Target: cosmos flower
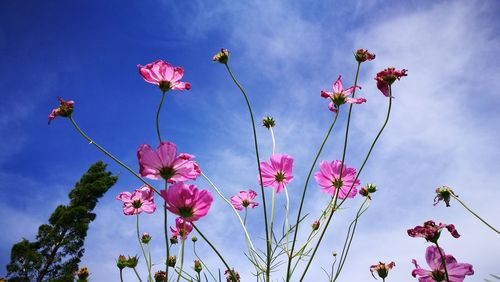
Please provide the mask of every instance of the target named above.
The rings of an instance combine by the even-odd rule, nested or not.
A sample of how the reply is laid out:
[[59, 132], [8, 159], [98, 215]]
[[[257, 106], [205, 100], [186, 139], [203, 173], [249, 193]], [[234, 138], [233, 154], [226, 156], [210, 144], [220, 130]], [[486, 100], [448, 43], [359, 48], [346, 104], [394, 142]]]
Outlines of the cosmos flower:
[[48, 117], [48, 121], [49, 125], [52, 120], [53, 120], [58, 116], [64, 117], [68, 117], [72, 114], [74, 106], [74, 101], [66, 101], [60, 97], [58, 97], [59, 103], [60, 101], [60, 106], [57, 108], [52, 110]]
[[424, 223], [423, 226], [417, 226], [412, 229], [408, 229], [407, 232], [410, 237], [419, 237], [424, 238], [428, 241], [436, 243], [440, 236], [442, 228], [446, 228], [454, 238], [459, 238], [460, 235], [455, 228], [454, 224], [445, 224], [441, 223], [437, 224], [434, 221], [430, 220]]
[[[287, 184], [293, 180], [292, 170], [293, 166], [293, 158], [286, 154], [275, 154], [270, 157], [270, 162], [261, 162], [262, 184], [266, 187], [271, 187], [275, 188], [277, 193], [281, 192]], [[260, 177], [258, 180], [260, 181]]]
[[144, 66], [140, 65], [137, 66], [140, 74], [146, 82], [158, 85], [160, 89], [164, 92], [171, 90], [187, 90], [191, 89], [191, 85], [189, 83], [180, 81], [184, 74], [184, 69], [181, 67], [174, 67], [167, 62], [162, 60], [158, 60], [154, 62]]
[[[415, 277], [419, 276], [418, 279], [419, 282], [424, 282], [445, 281], [445, 272], [442, 263], [442, 259], [439, 253], [439, 249], [433, 245], [428, 247], [427, 247], [425, 256], [427, 263], [431, 270], [426, 270], [421, 268], [413, 258], [412, 262], [416, 268], [412, 272], [412, 276]], [[473, 265], [466, 263], [458, 263], [452, 255], [446, 255], [441, 248], [442, 255], [443, 254], [448, 276], [450, 282], [462, 282], [465, 278], [465, 276], [474, 274]]]
[[331, 101], [328, 106], [330, 111], [337, 112], [339, 106], [347, 103], [351, 103], [360, 104], [366, 102], [366, 98], [352, 98], [348, 96], [353, 92], [355, 88], [362, 88], [358, 86], [352, 86], [346, 89], [343, 88], [342, 80], [340, 74], [337, 79], [333, 85], [333, 92], [329, 92], [322, 90], [321, 93], [321, 97], [325, 98], [325, 99], [329, 98]]
[[213, 201], [213, 197], [208, 190], [200, 190], [194, 185], [189, 185], [182, 182], [177, 182], [168, 188], [168, 190], [162, 190], [160, 193], [165, 200], [167, 209], [171, 212], [179, 216], [183, 219], [189, 222], [196, 221], [205, 216], [206, 216]]
[[123, 202], [123, 213], [126, 215], [134, 215], [139, 214], [143, 211], [150, 214], [154, 212], [156, 208], [153, 197], [154, 193], [152, 189], [145, 185], [143, 185], [140, 189], [136, 189], [133, 193], [127, 192], [122, 192], [115, 198]]
[[193, 229], [193, 227], [191, 223], [187, 221], [186, 221], [180, 217], [179, 217], [175, 219], [176, 224], [176, 228], [170, 227], [171, 233], [172, 231], [172, 236], [176, 236], [175, 237], [179, 236], [184, 240], [186, 239], [188, 235]]
[[241, 191], [236, 195], [231, 197], [231, 203], [235, 209], [240, 211], [247, 207], [252, 208], [258, 206], [258, 202], [253, 201], [257, 194], [254, 190], [249, 189], [248, 191]]
[[378, 276], [383, 279], [384, 279], [388, 276], [389, 270], [391, 270], [395, 265], [395, 263], [393, 262], [388, 263], [388, 264], [380, 262], [378, 264], [370, 266], [370, 271], [372, 274], [373, 277], [373, 272], [377, 272]]
[[406, 76], [407, 76], [407, 71], [406, 69], [398, 70], [392, 67], [393, 68], [388, 68], [383, 70], [383, 71], [378, 72], [375, 78], [377, 82], [377, 88], [387, 97], [391, 96], [390, 95], [390, 85], [392, 85], [396, 80], [400, 80], [401, 77]]
[[333, 195], [339, 191], [338, 199], [343, 199], [347, 197], [352, 198], [358, 193], [356, 188], [360, 183], [359, 178], [354, 181], [356, 177], [356, 169], [351, 167], [345, 166], [342, 170], [342, 175], [340, 178], [340, 171], [343, 163], [339, 160], [335, 160], [330, 163], [326, 161], [322, 161], [320, 164], [320, 170], [314, 174], [316, 181], [321, 187], [321, 191], [328, 194]]
[[375, 59], [376, 55], [372, 53], [368, 52], [368, 50], [360, 49], [358, 49], [355, 53], [355, 59], [360, 63], [367, 61], [371, 61]]

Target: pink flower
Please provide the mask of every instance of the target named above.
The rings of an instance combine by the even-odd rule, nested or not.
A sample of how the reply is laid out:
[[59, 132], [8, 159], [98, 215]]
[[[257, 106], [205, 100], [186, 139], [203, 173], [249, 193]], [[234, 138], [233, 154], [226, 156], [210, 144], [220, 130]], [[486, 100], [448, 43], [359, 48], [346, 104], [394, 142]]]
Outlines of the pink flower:
[[383, 279], [384, 279], [388, 276], [389, 270], [391, 270], [395, 265], [394, 261], [386, 264], [386, 263], [379, 262], [377, 265], [371, 265], [370, 268], [370, 272], [371, 272], [373, 277], [374, 277], [373, 272], [377, 272], [378, 276]]
[[160, 193], [166, 202], [166, 208], [171, 212], [178, 215], [185, 220], [190, 222], [195, 221], [207, 215], [209, 209], [214, 199], [208, 190], [200, 190], [194, 185], [188, 185], [181, 182], [178, 182], [170, 186], [168, 190], [162, 190]]
[[171, 183], [179, 181], [195, 180], [201, 173], [201, 172], [197, 164], [191, 160], [195, 157], [189, 154], [183, 153], [176, 156], [177, 152], [176, 144], [169, 142], [161, 142], [157, 149], [154, 151], [149, 145], [145, 144], [140, 145], [137, 152], [140, 168], [140, 175], [148, 178], [157, 180], [163, 178]]
[[53, 120], [58, 116], [64, 117], [68, 117], [72, 114], [74, 105], [74, 101], [66, 101], [60, 97], [56, 98], [59, 100], [60, 104], [61, 105], [57, 108], [52, 110], [48, 117], [48, 121], [49, 125], [52, 120]]
[[[426, 270], [421, 268], [413, 258], [412, 262], [416, 268], [412, 272], [413, 277], [419, 276], [418, 279], [419, 282], [424, 282], [445, 281], [445, 273], [444, 268], [442, 265], [442, 260], [437, 247], [435, 246], [429, 246], [426, 250], [426, 255], [425, 255], [427, 263], [432, 270]], [[455, 258], [451, 255], [445, 255], [444, 251], [441, 249], [444, 257], [446, 268], [448, 273], [448, 277], [450, 282], [462, 282], [465, 278], [466, 275], [473, 275], [474, 271], [472, 265], [467, 263], [458, 263]]]
[[376, 76], [375, 79], [377, 82], [377, 88], [387, 97], [391, 96], [390, 95], [390, 86], [394, 81], [398, 80], [402, 77], [407, 75], [407, 71], [406, 69], [398, 70], [392, 67], [379, 72]]
[[358, 86], [352, 86], [346, 89], [343, 88], [340, 74], [337, 79], [333, 85], [333, 92], [329, 92], [322, 90], [321, 93], [321, 97], [326, 98], [330, 98], [331, 102], [329, 103], [328, 107], [330, 111], [337, 112], [337, 108], [341, 105], [347, 103], [351, 103], [360, 104], [366, 102], [366, 98], [354, 98], [348, 97], [354, 90], [356, 88], [362, 89]]
[[[266, 162], [261, 162], [261, 170], [263, 185], [266, 187], [271, 187], [275, 188], [277, 193], [281, 192], [287, 184], [293, 180], [292, 172], [293, 164], [293, 158], [286, 154], [273, 154], [270, 159], [270, 163]], [[260, 177], [258, 177], [259, 182], [260, 184]]]
[[367, 61], [371, 61], [375, 59], [376, 55], [372, 53], [369, 53], [368, 50], [360, 49], [358, 49], [355, 53], [355, 58], [359, 63]]
[[258, 202], [254, 202], [253, 200], [257, 195], [257, 193], [253, 190], [249, 189], [248, 191], [241, 191], [236, 195], [231, 197], [231, 203], [235, 209], [236, 209], [240, 211], [248, 207], [253, 208], [257, 206], [258, 206]]
[[154, 212], [156, 208], [153, 197], [154, 193], [152, 189], [145, 185], [143, 185], [140, 189], [136, 189], [133, 193], [127, 192], [122, 192], [115, 198], [123, 202], [123, 213], [126, 215], [132, 215], [139, 214], [143, 211], [150, 214]]
[[158, 60], [143, 67], [140, 63], [137, 67], [138, 67], [139, 72], [145, 81], [154, 84], [158, 85], [163, 92], [171, 90], [187, 90], [191, 89], [191, 85], [189, 83], [180, 81], [184, 74], [184, 69], [181, 67], [174, 67], [167, 62], [162, 60]]
[[446, 224], [440, 223], [438, 226], [434, 221], [430, 220], [424, 223], [423, 226], [417, 226], [412, 229], [408, 229], [407, 232], [410, 237], [420, 237], [424, 238], [428, 241], [435, 243], [439, 239], [440, 235], [442, 229], [445, 228], [449, 231], [454, 238], [459, 238], [460, 235], [455, 228], [454, 224]]
[[170, 226], [171, 233], [172, 231], [172, 236], [176, 236], [175, 237], [179, 236], [184, 240], [186, 239], [188, 235], [193, 229], [193, 227], [191, 223], [179, 217], [175, 219], [176, 224], [176, 228], [175, 229], [171, 227]]
[[320, 171], [316, 172], [314, 176], [317, 182], [321, 187], [322, 192], [333, 195], [339, 190], [340, 190], [338, 198], [343, 199], [346, 197], [353, 198], [357, 193], [356, 187], [360, 184], [360, 180], [358, 179], [354, 182], [355, 177], [356, 179], [356, 169], [351, 167], [345, 166], [342, 170], [342, 175], [340, 178], [340, 171], [343, 163], [339, 160], [335, 160], [330, 163], [326, 161], [322, 161], [320, 164]]

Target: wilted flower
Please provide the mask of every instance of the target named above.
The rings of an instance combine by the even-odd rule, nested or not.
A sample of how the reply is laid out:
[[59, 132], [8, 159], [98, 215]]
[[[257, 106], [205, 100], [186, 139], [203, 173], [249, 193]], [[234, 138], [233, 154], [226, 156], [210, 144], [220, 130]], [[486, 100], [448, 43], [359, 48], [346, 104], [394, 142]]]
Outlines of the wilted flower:
[[[271, 187], [275, 188], [277, 193], [281, 192], [287, 184], [293, 180], [292, 172], [293, 164], [293, 158], [286, 154], [273, 154], [270, 159], [270, 163], [266, 162], [260, 162], [261, 168], [262, 180], [264, 187]], [[258, 180], [260, 181], [260, 177]]]
[[450, 207], [450, 200], [452, 195], [456, 197], [458, 197], [458, 195], [454, 194], [453, 190], [450, 188], [446, 186], [441, 186], [443, 187], [438, 187], [436, 190], [436, 196], [434, 199], [434, 205], [437, 205], [441, 200], [445, 202], [446, 206], [446, 207]]
[[157, 149], [153, 150], [149, 145], [145, 144], [140, 145], [137, 152], [140, 167], [139, 171], [141, 176], [156, 180], [163, 178], [171, 183], [180, 181], [195, 180], [201, 173], [201, 172], [197, 164], [192, 160], [195, 156], [185, 153], [177, 155], [177, 148], [175, 144], [170, 142], [161, 142]]
[[167, 62], [162, 60], [158, 60], [145, 66], [139, 65], [137, 66], [140, 74], [146, 82], [158, 85], [162, 92], [166, 92], [170, 90], [187, 90], [191, 89], [191, 85], [189, 83], [180, 81], [184, 74], [184, 69], [181, 67], [174, 67]]
[[167, 281], [166, 277], [166, 273], [167, 272], [159, 270], [161, 271], [157, 271], [154, 275], [155, 282], [165, 282]]
[[170, 227], [172, 234], [174, 237], [180, 236], [182, 240], [185, 240], [190, 232], [194, 229], [193, 228], [192, 224], [179, 217], [175, 219], [176, 224], [176, 228]]
[[194, 263], [194, 270], [198, 273], [200, 273], [202, 270], [203, 269], [202, 266], [201, 262], [199, 260], [195, 260]]
[[76, 274], [78, 278], [78, 281], [87, 281], [88, 278], [90, 274], [87, 267], [81, 267]]
[[176, 257], [175, 255], [173, 256], [169, 256], [167, 260], [167, 265], [170, 267], [175, 267], [176, 261]]
[[263, 118], [262, 123], [262, 125], [268, 129], [269, 129], [275, 126], [275, 121], [272, 117], [266, 116], [268, 117]]
[[352, 86], [346, 89], [343, 88], [342, 80], [340, 74], [337, 79], [333, 85], [333, 92], [329, 92], [322, 90], [321, 93], [321, 97], [325, 98], [329, 98], [331, 101], [328, 106], [330, 111], [337, 112], [338, 107], [346, 103], [351, 103], [360, 104], [366, 102], [366, 98], [352, 98], [348, 96], [353, 92], [356, 87], [362, 88], [358, 86]]
[[236, 195], [231, 197], [231, 203], [235, 209], [239, 210], [240, 211], [248, 207], [253, 208], [257, 206], [258, 206], [258, 202], [253, 201], [257, 194], [254, 190], [249, 189], [248, 191], [241, 191]]
[[238, 272], [237, 273], [234, 269], [232, 270], [226, 270], [224, 273], [226, 277], [226, 281], [229, 282], [240, 282], [240, 276]]
[[377, 82], [377, 88], [387, 97], [391, 96], [390, 95], [390, 85], [395, 82], [393, 81], [400, 80], [402, 76], [407, 76], [407, 71], [406, 69], [398, 70], [392, 67], [379, 72], [376, 76], [375, 79]]
[[161, 190], [161, 196], [166, 200], [166, 208], [171, 212], [178, 215], [185, 220], [190, 222], [195, 221], [205, 216], [208, 212], [213, 200], [212, 196], [208, 190], [200, 190], [193, 184], [188, 185], [181, 182], [178, 182], [170, 186], [168, 190]]
[[376, 55], [372, 53], [369, 53], [368, 50], [360, 49], [358, 49], [355, 53], [355, 59], [360, 63], [367, 61], [370, 61], [375, 59]]
[[373, 272], [377, 272], [378, 276], [383, 279], [385, 279], [388, 275], [389, 270], [393, 268], [395, 265], [395, 263], [393, 262], [388, 263], [388, 264], [380, 262], [376, 265], [374, 265], [370, 266], [370, 272], [371, 272], [373, 277], [375, 277], [373, 274]]
[[119, 255], [119, 256], [116, 263], [117, 267], [121, 270], [126, 267], [127, 267], [127, 258], [123, 255]]
[[150, 187], [143, 185], [140, 189], [136, 189], [133, 193], [127, 192], [122, 192], [115, 198], [123, 202], [123, 213], [126, 215], [132, 215], [139, 214], [143, 211], [150, 214], [154, 212], [156, 208], [153, 197], [154, 193]]
[[223, 64], [227, 64], [229, 57], [229, 51], [226, 49], [222, 48], [218, 53], [213, 56], [213, 61], [219, 62], [219, 63]]
[[68, 117], [72, 114], [74, 106], [74, 101], [66, 101], [60, 97], [58, 97], [59, 103], [60, 101], [60, 106], [57, 108], [52, 110], [48, 117], [48, 121], [49, 125], [52, 120], [53, 120], [58, 116], [64, 117]]
[[[420, 282], [424, 282], [445, 281], [445, 272], [442, 263], [442, 259], [439, 250], [435, 245], [427, 247], [425, 256], [427, 263], [431, 270], [426, 270], [421, 268], [413, 258], [412, 262], [416, 268], [412, 272], [412, 276], [415, 277], [419, 276], [418, 278]], [[448, 274], [449, 282], [462, 282], [465, 278], [465, 276], [474, 274], [473, 265], [466, 263], [458, 263], [452, 255], [445, 255], [444, 250], [441, 249], [441, 253], [443, 254], [447, 272]]]
[[330, 163], [326, 161], [322, 161], [320, 164], [320, 170], [314, 174], [314, 176], [317, 182], [321, 187], [321, 191], [328, 194], [333, 195], [338, 191], [339, 195], [338, 196], [339, 199], [343, 199], [347, 197], [352, 198], [356, 195], [357, 191], [356, 187], [360, 184], [360, 180], [358, 179], [354, 182], [356, 175], [356, 169], [351, 167], [345, 166], [342, 170], [342, 175], [340, 178], [340, 171], [343, 163], [339, 160], [335, 160]]
[[455, 228], [454, 224], [446, 224], [440, 223], [437, 225], [434, 221], [430, 220], [424, 223], [423, 226], [416, 226], [415, 228], [407, 230], [409, 237], [421, 237], [433, 243], [436, 243], [440, 236], [441, 231], [444, 227], [450, 232], [453, 237], [458, 238], [460, 237], [460, 235]]
[[132, 257], [130, 256], [128, 257], [127, 262], [127, 267], [131, 268], [135, 268], [137, 265], [139, 261], [139, 259], [137, 255]]
[[141, 241], [144, 244], [148, 244], [150, 241], [152, 237], [151, 236], [149, 233], [146, 232], [142, 234]]

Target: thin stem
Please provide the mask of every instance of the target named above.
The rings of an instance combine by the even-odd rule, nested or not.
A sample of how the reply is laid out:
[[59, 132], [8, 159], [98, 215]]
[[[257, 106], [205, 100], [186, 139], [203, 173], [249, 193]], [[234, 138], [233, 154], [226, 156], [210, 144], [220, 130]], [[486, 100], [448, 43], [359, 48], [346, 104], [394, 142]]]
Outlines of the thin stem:
[[274, 155], [276, 151], [276, 146], [275, 137], [273, 129], [273, 127], [270, 127], [269, 130], [271, 135], [272, 141], [272, 155]]
[[122, 275], [123, 269], [120, 269], [120, 282], [123, 282], [123, 273]]
[[181, 275], [183, 269], [184, 255], [184, 245], [185, 239], [182, 239], [181, 237], [181, 247], [179, 251], [180, 253], [180, 260], [179, 275], [177, 281], [178, 282], [180, 281]]
[[497, 233], [498, 234], [500, 234], [500, 232], [492, 226], [489, 224], [477, 214], [473, 211], [467, 206], [466, 206], [464, 202], [463, 202], [457, 197], [451, 193], [449, 194], [456, 200], [472, 214], [487, 226]]
[[157, 109], [156, 116], [156, 129], [158, 138], [160, 143], [162, 142], [161, 133], [160, 135], [159, 120], [159, 116], [160, 112], [165, 96], [166, 91], [164, 91], [163, 90], [162, 95], [159, 105]]
[[142, 182], [149, 187], [155, 192], [159, 195], [161, 194], [150, 184], [141, 177], [134, 171], [129, 167], [119, 160], [114, 156], [94, 141], [81, 130], [74, 120], [72, 116], [68, 116], [71, 122], [77, 131], [88, 141], [95, 146], [102, 152], [109, 157], [128, 171], [136, 177]]
[[445, 273], [445, 278], [447, 282], [450, 282], [448, 273], [446, 265], [445, 258], [442, 252], [440, 247], [439, 246], [437, 241], [436, 240], [435, 244], [437, 248], [441, 258], [442, 265], [444, 269]]
[[257, 164], [259, 175], [260, 185], [261, 189], [261, 193], [263, 204], [264, 219], [266, 236], [266, 246], [267, 244], [266, 252], [266, 256], [267, 260], [266, 265], [266, 278], [268, 282], [270, 275], [270, 270], [271, 258], [270, 256], [271, 252], [271, 241], [269, 235], [269, 231], [267, 215], [267, 211], [265, 197], [263, 182], [262, 177], [262, 173], [260, 165], [259, 151], [258, 147], [257, 136], [255, 127], [255, 123], [251, 107], [247, 96], [244, 90], [240, 84], [236, 79], [230, 69], [228, 63], [224, 64], [234, 83], [236, 84], [243, 96], [247, 105], [251, 120], [252, 125], [254, 142], [256, 157]]
[[151, 255], [150, 247], [149, 243], [145, 244], [147, 245], [148, 256], [149, 262], [149, 269], [151, 272], [152, 264], [153, 266], [152, 262]]
[[203, 234], [194, 223], [193, 221], [192, 224], [192, 225], [199, 234], [218, 256], [225, 266], [227, 270], [231, 273], [232, 279], [235, 281], [237, 281], [235, 275], [227, 263], [222, 256], [215, 247]]
[[329, 136], [337, 120], [339, 111], [337, 111], [333, 121], [323, 140], [323, 141], [315, 157], [308, 174], [304, 187], [301, 199], [299, 206], [299, 209], [295, 226], [294, 235], [291, 248], [290, 253], [288, 260], [287, 271], [287, 276], [286, 281], [289, 282], [291, 278], [291, 274], [290, 270], [293, 257], [293, 253], [297, 239], [298, 229], [299, 226], [301, 213], [309, 180], [315, 165]]
[[203, 266], [209, 273], [214, 280], [214, 281], [218, 281], [217, 280], [210, 270], [207, 266], [199, 256], [196, 251], [196, 244], [197, 243], [193, 242], [193, 250], [195, 255]]
[[246, 226], [247, 214], [248, 207], [245, 207], [244, 218], [244, 220], [243, 221], [245, 226]]
[[140, 235], [139, 226], [139, 214], [137, 214], [136, 219], [136, 229], [138, 241], [142, 251], [144, 259], [145, 260], [148, 271], [149, 280], [152, 281], [153, 281], [151, 273], [151, 268], [150, 261], [149, 263], [142, 243]]
[[285, 215], [285, 229], [286, 235], [285, 233], [286, 239], [286, 243], [285, 248], [286, 252], [288, 252], [289, 236], [289, 197], [286, 185], [284, 185], [284, 189], [286, 198]]
[[274, 219], [275, 201], [275, 191], [276, 190], [272, 189], [271, 196], [271, 208], [270, 225], [270, 237], [273, 238], [273, 229]]
[[135, 267], [133, 269], [139, 281], [142, 282], [142, 280], [139, 275]]
[[[164, 235], [166, 247], [166, 259], [167, 261], [170, 255], [170, 250], [168, 234], [168, 215], [166, 207], [166, 200], [164, 200], [163, 212], [164, 214]], [[168, 279], [168, 275], [169, 269], [167, 262], [165, 265], [165, 270], [166, 276]], [[169, 190], [168, 189], [168, 183], [169, 182], [165, 181], [165, 191]]]

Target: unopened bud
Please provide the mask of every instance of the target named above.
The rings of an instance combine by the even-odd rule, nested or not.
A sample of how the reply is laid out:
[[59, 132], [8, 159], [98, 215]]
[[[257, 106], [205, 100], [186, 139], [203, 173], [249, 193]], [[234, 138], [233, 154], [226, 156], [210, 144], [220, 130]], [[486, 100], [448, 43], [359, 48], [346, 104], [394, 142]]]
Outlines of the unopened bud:
[[272, 117], [266, 116], [268, 117], [263, 118], [262, 123], [262, 125], [268, 129], [269, 129], [275, 126], [275, 121]]
[[126, 267], [127, 267], [127, 258], [123, 255], [119, 255], [119, 256], [116, 263], [117, 267], [121, 270]]
[[367, 184], [366, 186], [366, 190], [370, 193], [375, 193], [377, 190], [377, 186], [373, 184]]
[[170, 267], [175, 267], [176, 261], [176, 256], [169, 256], [167, 260], [167, 265]]
[[177, 236], [174, 236], [170, 237], [170, 243], [173, 244], [177, 244], [178, 243], [178, 239]]
[[313, 222], [312, 227], [313, 231], [315, 231], [319, 229], [320, 225], [320, 221], [317, 220]]
[[131, 257], [129, 256], [127, 260], [127, 267], [131, 268], [135, 268], [137, 265], [139, 261], [137, 254], [136, 256]]
[[154, 275], [155, 282], [164, 282], [168, 281], [166, 279], [166, 273], [167, 272], [159, 270], [161, 271], [157, 271]]
[[77, 273], [78, 281], [84, 282], [82, 281], [87, 281], [88, 278], [90, 274], [87, 267], [83, 267], [79, 269]]
[[194, 263], [194, 270], [198, 273], [200, 273], [202, 270], [202, 265], [200, 261], [199, 260], [195, 260]]
[[144, 244], [148, 244], [150, 241], [152, 237], [151, 237], [149, 233], [146, 232], [145, 234], [144, 232], [141, 238], [141, 242]]
[[198, 238], [196, 236], [192, 236], [191, 241], [192, 239], [193, 244], [195, 242], [197, 242]]
[[218, 53], [213, 56], [213, 61], [216, 61], [222, 64], [227, 64], [229, 57], [229, 51], [226, 49], [222, 48]]

